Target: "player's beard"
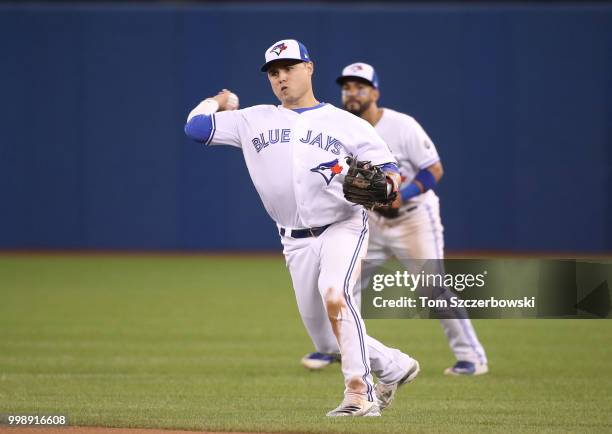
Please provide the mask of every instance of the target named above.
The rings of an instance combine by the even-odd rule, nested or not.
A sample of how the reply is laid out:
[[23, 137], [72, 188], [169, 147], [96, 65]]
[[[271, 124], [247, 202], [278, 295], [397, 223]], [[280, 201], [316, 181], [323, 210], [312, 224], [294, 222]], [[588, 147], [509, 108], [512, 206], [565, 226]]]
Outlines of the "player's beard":
[[356, 100], [349, 100], [344, 103], [345, 110], [355, 115], [360, 116], [369, 109], [372, 103], [371, 99], [363, 103]]

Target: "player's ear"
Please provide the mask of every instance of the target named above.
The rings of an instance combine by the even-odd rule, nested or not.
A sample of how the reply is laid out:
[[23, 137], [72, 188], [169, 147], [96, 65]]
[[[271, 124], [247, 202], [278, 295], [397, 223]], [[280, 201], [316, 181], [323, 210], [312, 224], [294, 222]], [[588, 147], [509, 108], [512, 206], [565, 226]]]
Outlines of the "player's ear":
[[380, 95], [379, 89], [373, 88], [372, 95], [372, 99], [373, 97], [374, 102], [378, 102]]
[[310, 76], [312, 76], [314, 72], [314, 63], [312, 62], [306, 62], [305, 64]]

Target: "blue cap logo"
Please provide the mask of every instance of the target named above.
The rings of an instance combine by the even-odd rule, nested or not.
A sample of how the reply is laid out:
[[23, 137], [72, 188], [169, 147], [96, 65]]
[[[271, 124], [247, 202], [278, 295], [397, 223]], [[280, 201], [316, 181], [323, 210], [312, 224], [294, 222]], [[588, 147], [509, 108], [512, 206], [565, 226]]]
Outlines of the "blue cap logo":
[[281, 43], [276, 45], [270, 50], [270, 53], [273, 53], [277, 55], [278, 56], [280, 56], [281, 53], [288, 48], [284, 42]]

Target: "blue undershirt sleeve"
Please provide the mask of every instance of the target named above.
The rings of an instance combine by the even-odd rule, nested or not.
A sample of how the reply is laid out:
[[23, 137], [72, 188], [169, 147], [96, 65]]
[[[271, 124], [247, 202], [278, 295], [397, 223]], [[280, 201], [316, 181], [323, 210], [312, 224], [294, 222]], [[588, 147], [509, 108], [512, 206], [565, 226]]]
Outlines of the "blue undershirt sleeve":
[[385, 163], [385, 164], [378, 166], [384, 171], [389, 171], [394, 172], [399, 174], [399, 170], [398, 166], [394, 163]]
[[424, 189], [422, 193], [420, 187], [413, 181], [409, 184], [400, 190], [401, 197], [404, 202], [420, 194], [433, 188], [437, 184], [434, 175], [430, 171], [426, 169], [421, 169], [417, 174], [414, 179], [420, 182]]
[[190, 138], [198, 142], [203, 143], [207, 143], [210, 139], [212, 134], [213, 128], [213, 116], [205, 115], [204, 114], [195, 116], [189, 120], [186, 124], [184, 128], [185, 134]]

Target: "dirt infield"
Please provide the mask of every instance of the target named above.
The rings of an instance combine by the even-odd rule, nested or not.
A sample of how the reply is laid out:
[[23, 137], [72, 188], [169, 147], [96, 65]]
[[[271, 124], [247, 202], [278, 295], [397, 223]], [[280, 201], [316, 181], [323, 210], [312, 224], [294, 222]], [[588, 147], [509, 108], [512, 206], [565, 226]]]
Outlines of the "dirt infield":
[[220, 433], [216, 432], [198, 431], [167, 430], [155, 429], [120, 428], [86, 427], [7, 427], [0, 427], [0, 434], [75, 434], [79, 433], [90, 434], [191, 434], [195, 433], [208, 434], [264, 434], [262, 433], [248, 433], [228, 432]]

